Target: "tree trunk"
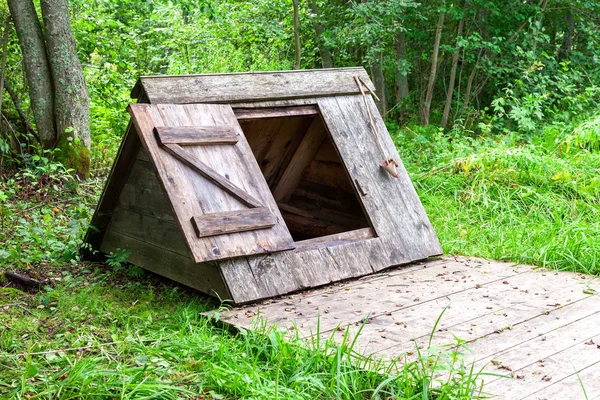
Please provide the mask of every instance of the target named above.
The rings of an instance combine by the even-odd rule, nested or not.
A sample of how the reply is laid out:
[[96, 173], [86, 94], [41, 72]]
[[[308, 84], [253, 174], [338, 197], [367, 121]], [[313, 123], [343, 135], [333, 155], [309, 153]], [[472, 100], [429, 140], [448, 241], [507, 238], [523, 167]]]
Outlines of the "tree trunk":
[[[458, 43], [461, 39], [464, 26], [464, 14], [459, 21], [457, 32], [457, 43], [455, 51], [453, 55], [448, 88], [445, 105], [442, 118], [441, 127], [446, 128], [448, 121], [450, 112], [454, 89], [459, 56], [460, 54], [460, 46]], [[463, 0], [462, 4], [463, 12], [464, 12], [465, 1]]]
[[298, 0], [292, 0], [293, 2], [294, 15], [293, 16], [294, 31], [295, 53], [295, 60], [294, 69], [300, 69], [301, 55], [300, 35], [299, 28], [299, 9]]
[[438, 58], [441, 39], [444, 21], [445, 14], [444, 12], [440, 12], [434, 40], [434, 44], [432, 58], [431, 67], [426, 95], [424, 105], [423, 111], [424, 125], [427, 126], [429, 125], [429, 120], [434, 88], [437, 75], [438, 63]]
[[378, 109], [381, 115], [384, 116], [387, 114], [388, 108], [386, 90], [385, 78], [382, 67], [382, 58], [380, 53], [377, 57], [378, 61], [372, 66], [371, 71], [372, 73], [374, 86], [380, 100], [375, 100]]
[[484, 49], [481, 49], [471, 72], [468, 79], [466, 88], [465, 92], [465, 96], [464, 100], [463, 107], [467, 107], [469, 103], [472, 88], [473, 82], [478, 70], [481, 57], [484, 52]]
[[573, 43], [574, 28], [575, 26], [574, 16], [572, 8], [569, 8], [565, 16], [566, 28], [565, 33], [564, 31], [561, 47], [559, 51], [558, 60], [561, 61], [568, 59], [570, 53], [572, 49]]
[[408, 76], [406, 69], [407, 56], [406, 55], [406, 35], [404, 31], [400, 31], [396, 37], [395, 46], [396, 59], [395, 96], [396, 104], [399, 104], [400, 119], [402, 120], [405, 118], [406, 110], [406, 103], [409, 95]]
[[322, 37], [324, 30], [323, 26], [318, 22], [319, 12], [318, 7], [314, 0], [308, 0], [308, 5], [313, 15], [313, 25], [316, 35], [316, 40], [319, 50], [321, 56], [322, 66], [324, 68], [333, 68], [333, 58], [331, 52], [326, 47], [323, 42]]
[[41, 0], [42, 15], [44, 24], [49, 61], [53, 76], [55, 99], [55, 117], [57, 128], [57, 147], [63, 151], [63, 162], [70, 167], [75, 169], [80, 176], [87, 176], [89, 171], [90, 124], [89, 117], [89, 100], [82, 67], [77, 55], [76, 47], [72, 32], [69, 16], [68, 0]]
[[8, 4], [15, 26], [23, 56], [25, 73], [28, 81], [31, 107], [36, 124], [40, 140], [44, 148], [50, 148], [54, 146], [57, 140], [54, 116], [54, 94], [51, 71], [48, 62], [42, 31], [34, 5], [32, 0], [8, 0]]

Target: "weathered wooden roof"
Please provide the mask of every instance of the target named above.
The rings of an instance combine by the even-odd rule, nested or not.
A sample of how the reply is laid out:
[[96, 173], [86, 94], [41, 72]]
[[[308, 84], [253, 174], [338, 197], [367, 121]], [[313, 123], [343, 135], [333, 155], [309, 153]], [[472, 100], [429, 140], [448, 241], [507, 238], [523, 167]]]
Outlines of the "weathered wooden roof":
[[254, 101], [280, 100], [309, 97], [313, 98], [354, 94], [361, 94], [353, 77], [358, 76], [374, 91], [374, 87], [363, 67], [311, 70], [302, 70], [267, 72], [211, 74], [168, 76], [146, 76], [139, 78], [131, 93], [131, 98], [142, 99], [150, 103], [175, 104], [206, 103], [236, 103]]

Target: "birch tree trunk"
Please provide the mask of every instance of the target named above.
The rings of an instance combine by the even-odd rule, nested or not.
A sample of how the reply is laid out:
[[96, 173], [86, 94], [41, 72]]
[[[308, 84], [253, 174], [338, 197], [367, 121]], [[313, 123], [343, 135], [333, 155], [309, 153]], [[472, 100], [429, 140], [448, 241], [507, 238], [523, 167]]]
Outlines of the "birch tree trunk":
[[432, 58], [431, 67], [426, 95], [423, 110], [424, 125], [428, 127], [429, 123], [431, 104], [435, 83], [437, 75], [438, 63], [438, 58], [441, 39], [444, 21], [445, 13], [440, 11], [440, 15], [438, 21], [434, 40], [434, 44]]
[[[461, 40], [464, 26], [464, 14], [459, 21], [457, 32], [457, 43], [455, 51], [453, 55], [446, 100], [442, 118], [441, 127], [446, 128], [448, 121], [450, 112], [454, 89], [459, 56], [461, 47], [458, 42]], [[463, 0], [462, 7], [464, 13], [464, 6], [465, 2]]]
[[52, 148], [57, 141], [54, 115], [54, 92], [52, 84], [52, 76], [46, 53], [46, 48], [42, 31], [35, 8], [33, 0], [8, 0], [8, 4], [15, 26], [23, 56], [25, 73], [29, 87], [30, 102], [40, 141], [44, 148]]
[[294, 9], [293, 17], [294, 31], [295, 53], [295, 60], [294, 69], [300, 69], [301, 55], [300, 35], [299, 26], [299, 7], [298, 0], [293, 0], [293, 11]]
[[404, 120], [406, 112], [406, 102], [409, 95], [408, 76], [407, 72], [405, 71], [406, 55], [406, 35], [404, 31], [400, 31], [397, 36], [395, 43], [396, 62], [397, 66], [396, 68], [395, 89], [395, 96], [396, 104], [400, 104], [400, 118]]

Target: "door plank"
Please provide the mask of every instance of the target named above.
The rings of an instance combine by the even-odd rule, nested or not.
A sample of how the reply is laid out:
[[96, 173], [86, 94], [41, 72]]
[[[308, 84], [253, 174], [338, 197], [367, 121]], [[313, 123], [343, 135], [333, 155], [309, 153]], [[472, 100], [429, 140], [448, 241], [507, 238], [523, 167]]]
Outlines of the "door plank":
[[261, 207], [245, 210], [228, 211], [197, 216], [192, 217], [191, 221], [199, 238], [212, 236], [235, 232], [241, 232], [273, 227], [277, 222], [276, 218], [267, 208]]
[[[393, 158], [400, 163], [397, 179], [393, 178], [378, 165], [383, 161], [384, 157], [371, 128], [361, 95], [318, 99], [321, 115], [327, 126], [336, 147], [355, 187], [359, 185], [362, 189], [361, 201], [378, 236], [389, 239], [389, 243], [401, 247], [410, 260], [418, 260], [442, 253], [442, 249], [429, 220], [391, 139], [380, 115], [375, 112], [373, 119], [376, 125], [387, 156]], [[377, 109], [369, 94], [367, 98], [372, 111]]]
[[[230, 106], [210, 104], [176, 105], [163, 104], [159, 105], [136, 104], [130, 106], [130, 111], [143, 144], [158, 173], [159, 180], [175, 213], [177, 222], [197, 263], [290, 249], [294, 248], [294, 243], [249, 146]], [[233, 185], [252, 198], [251, 203], [267, 208], [276, 217], [277, 223], [270, 228], [251, 231], [236, 232], [220, 235], [198, 238], [191, 221], [192, 217], [228, 211], [247, 210], [248, 205], [226, 191], [192, 167], [184, 163], [160, 146], [154, 134], [154, 126], [234, 126], [240, 139], [236, 145], [188, 146], [184, 149], [176, 144], [167, 146], [176, 146], [208, 166], [225, 181], [225, 185]]]
[[205, 145], [228, 144], [234, 144], [238, 142], [239, 138], [235, 129], [229, 126], [177, 126], [173, 127], [155, 127], [155, 134], [160, 144], [164, 145], [169, 144], [188, 145]]

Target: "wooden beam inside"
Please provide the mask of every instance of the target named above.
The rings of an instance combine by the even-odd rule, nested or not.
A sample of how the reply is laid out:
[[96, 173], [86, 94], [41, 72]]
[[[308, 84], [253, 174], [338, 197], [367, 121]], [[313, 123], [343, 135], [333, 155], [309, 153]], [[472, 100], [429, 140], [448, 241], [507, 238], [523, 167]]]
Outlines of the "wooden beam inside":
[[176, 144], [184, 146], [189, 145], [206, 145], [229, 144], [236, 144], [239, 140], [239, 136], [234, 128], [229, 126], [173, 126], [169, 127], [154, 127], [154, 133], [159, 143], [163, 145], [168, 144]]
[[286, 203], [299, 183], [305, 171], [311, 163], [322, 144], [327, 134], [325, 126], [320, 118], [315, 118], [309, 127], [302, 141], [294, 154], [277, 185], [273, 191], [273, 195], [276, 201]]
[[306, 106], [284, 107], [260, 108], [238, 108], [233, 110], [238, 120], [246, 120], [270, 118], [304, 116], [319, 115], [318, 107], [314, 105], [304, 105]]
[[213, 236], [224, 234], [254, 230], [269, 228], [277, 224], [277, 218], [272, 214], [268, 208], [262, 207], [260, 208], [221, 212], [192, 217], [191, 221], [198, 238]]

